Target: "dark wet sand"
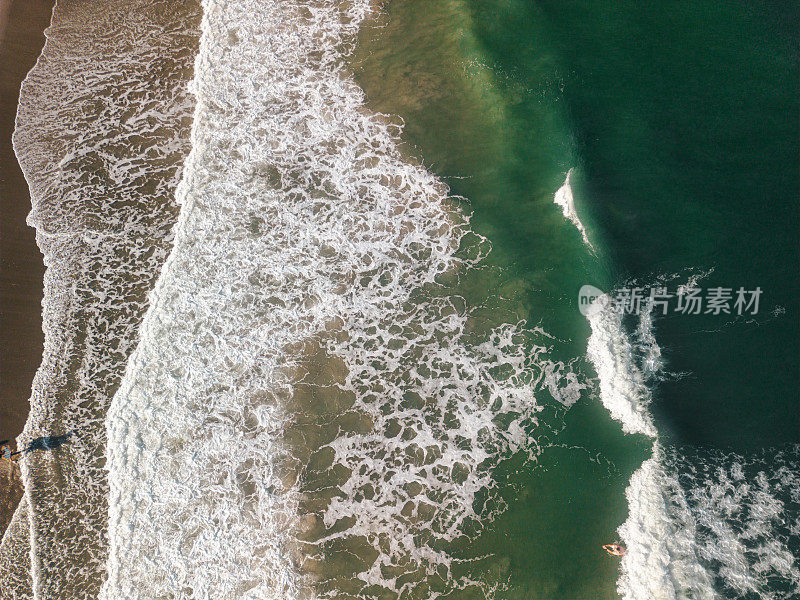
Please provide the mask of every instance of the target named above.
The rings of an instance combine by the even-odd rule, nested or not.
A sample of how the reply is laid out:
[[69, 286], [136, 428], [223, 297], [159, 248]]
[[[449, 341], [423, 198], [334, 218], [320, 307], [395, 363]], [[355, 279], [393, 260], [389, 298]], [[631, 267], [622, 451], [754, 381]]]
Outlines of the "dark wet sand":
[[45, 40], [43, 33], [50, 21], [53, 0], [0, 0], [0, 440], [17, 436], [21, 431], [26, 420], [33, 376], [41, 361], [43, 338], [41, 319], [42, 282], [44, 271], [41, 255], [35, 242], [34, 230], [26, 225], [25, 219], [30, 209], [29, 191], [13, 151], [11, 140], [21, 82], [35, 63]]

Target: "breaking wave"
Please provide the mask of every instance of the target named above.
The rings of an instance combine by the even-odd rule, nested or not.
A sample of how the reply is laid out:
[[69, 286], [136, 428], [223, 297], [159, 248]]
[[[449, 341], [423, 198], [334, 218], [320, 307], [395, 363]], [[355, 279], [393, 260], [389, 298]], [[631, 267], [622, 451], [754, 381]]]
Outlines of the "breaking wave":
[[433, 598], [468, 585], [491, 593], [484, 582], [453, 575], [448, 543], [478, 529], [503, 507], [491, 498], [493, 466], [514, 452], [536, 457], [537, 390], [546, 389], [568, 406], [583, 387], [565, 365], [547, 360], [547, 336], [539, 330], [485, 318], [458, 293], [460, 283], [489, 250], [486, 241], [474, 234], [443, 183], [421, 167], [407, 163], [397, 149], [399, 129], [389, 118], [365, 110], [363, 94], [343, 66], [360, 24], [373, 8], [371, 2], [205, 2], [193, 90], [197, 101], [190, 154], [177, 195], [181, 208], [174, 247], [155, 288], [136, 349], [107, 416], [110, 505], [108, 576], [101, 598], [243, 598], [340, 597]]
[[686, 598], [754, 598], [769, 600], [796, 598], [800, 592], [800, 570], [797, 563], [800, 547], [800, 477], [796, 468], [800, 462], [800, 448], [774, 449], [749, 457], [736, 454], [660, 447], [656, 442], [653, 456], [633, 475], [627, 494], [631, 514], [619, 531], [629, 550], [623, 560], [619, 591], [624, 598], [634, 600], [670, 600]]
[[570, 169], [562, 186], [556, 192], [554, 196], [554, 203], [561, 207], [564, 217], [574, 224], [581, 235], [584, 243], [593, 253], [595, 249], [589, 240], [587, 232], [584, 225], [578, 215], [575, 205], [571, 180], [573, 169]]
[[[640, 315], [637, 336], [640, 343], [637, 348], [636, 339], [624, 329], [622, 312], [616, 309], [610, 297], [606, 294], [595, 300], [586, 315], [592, 330], [588, 343], [587, 356], [598, 374], [601, 401], [615, 419], [620, 422], [625, 433], [639, 433], [655, 438], [657, 434], [648, 409], [650, 398], [649, 379], [658, 368], [659, 349], [652, 331], [653, 327], [651, 309], [647, 309]], [[637, 356], [643, 353], [649, 358], [645, 361], [637, 360]]]
[[[705, 449], [670, 446], [661, 441], [648, 408], [651, 401], [653, 384], [662, 376], [664, 363], [655, 335], [652, 303], [644, 303], [635, 327], [625, 327], [622, 313], [614, 307], [609, 295], [603, 295], [586, 313], [592, 330], [587, 353], [599, 376], [600, 400], [627, 433], [647, 435], [653, 439], [653, 454], [633, 475], [626, 492], [630, 514], [618, 531], [628, 551], [622, 559], [618, 591], [625, 600], [660, 600], [736, 598], [785, 599], [796, 597], [800, 572], [797, 563], [800, 527], [800, 477], [797, 473], [800, 456], [800, 447], [770, 450], [748, 457]], [[698, 272], [689, 278], [690, 287], [709, 272]]]

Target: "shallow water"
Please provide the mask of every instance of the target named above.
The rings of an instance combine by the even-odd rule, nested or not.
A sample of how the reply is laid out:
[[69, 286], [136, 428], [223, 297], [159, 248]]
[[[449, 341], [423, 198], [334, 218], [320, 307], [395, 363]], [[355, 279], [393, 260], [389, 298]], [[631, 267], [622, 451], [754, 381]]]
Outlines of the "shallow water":
[[[526, 302], [549, 332], [569, 331], [574, 344], [556, 344], [566, 355], [588, 337], [574, 301], [579, 286], [589, 282], [611, 293], [624, 286], [680, 285], [769, 287], [768, 303], [756, 318], [658, 316], [646, 311], [640, 319], [621, 319], [607, 312], [589, 319], [592, 329], [587, 356], [600, 378], [591, 398], [606, 407], [628, 433], [639, 432], [660, 440], [662, 448], [629, 485], [630, 516], [621, 533], [633, 550], [625, 562], [619, 592], [629, 598], [674, 597], [683, 593], [660, 580], [688, 569], [696, 575], [699, 598], [721, 594], [785, 597], [793, 575], [780, 558], [795, 551], [797, 532], [779, 534], [779, 521], [766, 523], [760, 534], [777, 538], [774, 553], [745, 538], [740, 562], [712, 561], [700, 552], [688, 559], [655, 546], [671, 534], [644, 525], [679, 479], [693, 520], [703, 513], [697, 494], [726, 487], [711, 476], [701, 484], [686, 481], [680, 472], [715, 462], [714, 449], [784, 453], [786, 464], [797, 466], [797, 341], [788, 319], [797, 306], [797, 180], [796, 123], [785, 116], [796, 112], [797, 97], [789, 86], [797, 41], [786, 29], [792, 10], [787, 6], [748, 8], [705, 4], [677, 10], [606, 3], [450, 2], [436, 4], [392, 2], [381, 26], [362, 35], [364, 44], [354, 64], [371, 106], [403, 117], [409, 150], [447, 181], [454, 192], [469, 198], [473, 226], [493, 242], [490, 256], [528, 283]], [[555, 199], [576, 228], [570, 233], [552, 221], [562, 215], [544, 214], [557, 183], [569, 168], [573, 205], [567, 193]], [[568, 414], [566, 431], [587, 446], [600, 434], [580, 426], [580, 403]], [[788, 520], [797, 519], [796, 488], [788, 484], [773, 496]], [[573, 549], [563, 524], [554, 532], [531, 540], [532, 545], [564, 540]], [[534, 590], [534, 596], [568, 597], [573, 588]], [[564, 241], [577, 233], [584, 237], [583, 249]], [[571, 502], [594, 491], [587, 485], [570, 497]], [[537, 565], [534, 558], [525, 576], [536, 580]], [[660, 569], [642, 567], [641, 559], [662, 563]], [[600, 514], [595, 504], [584, 505], [590, 516]], [[636, 462], [635, 452], [615, 464]], [[590, 420], [596, 425], [606, 421], [599, 413]], [[747, 498], [735, 510], [748, 510]], [[615, 517], [626, 520], [624, 508]], [[663, 516], [681, 522], [677, 514]]]
[[[27, 438], [82, 426], [80, 440], [63, 452], [25, 459], [27, 498], [3, 543], [18, 556], [30, 544], [32, 577], [2, 568], [21, 596], [29, 583], [41, 597], [166, 598], [570, 598], [791, 597], [797, 580], [796, 361], [797, 231], [796, 218], [796, 125], [784, 120], [797, 102], [786, 87], [797, 41], [783, 25], [786, 12], [700, 4], [669, 10], [606, 3], [492, 2], [269, 2], [205, 0], [199, 51], [196, 7], [145, 1], [135, 6], [60, 3], [43, 58], [25, 85], [15, 143], [36, 203], [31, 217], [48, 264], [45, 358], [35, 384]], [[660, 317], [648, 304], [638, 317], [578, 310], [578, 289], [588, 282], [613, 295], [618, 287], [691, 284], [765, 287], [763, 312], [751, 320], [715, 315]], [[630, 550], [621, 563], [599, 547], [620, 537]], [[755, 124], [770, 134], [741, 145]]]
[[[105, 597], [147, 593], [166, 598], [175, 589], [201, 597], [236, 593], [248, 597], [318, 593], [322, 597], [480, 597], [570, 585], [562, 574], [555, 581], [509, 584], [512, 560], [531, 561], [524, 553], [499, 552], [515, 527], [507, 514], [548, 504], [523, 492], [526, 478], [540, 477], [537, 456], [556, 445], [547, 465], [566, 460], [591, 474], [601, 473], [599, 488], [626, 480], [598, 448], [575, 447], [562, 431], [566, 412], [586, 384], [561, 357], [566, 354], [527, 303], [526, 284], [489, 251], [490, 241], [473, 232], [463, 206], [449, 197], [448, 188], [398, 148], [397, 125], [363, 105], [363, 93], [350, 78], [344, 61], [368, 5], [311, 4], [304, 6], [242, 4], [206, 4], [195, 91], [198, 97], [192, 148], [179, 194], [182, 206], [175, 247], [156, 288], [139, 344], [109, 415], [112, 543]], [[586, 561], [602, 569], [595, 544], [614, 532], [595, 518], [589, 535], [573, 522], [571, 532], [588, 550]], [[552, 196], [563, 181], [557, 178], [539, 211], [563, 223]], [[546, 526], [570, 519], [555, 509]], [[612, 451], [620, 448], [607, 419]], [[211, 574], [205, 566], [213, 556], [218, 568]]]
[[[186, 91], [197, 37], [198, 5], [191, 3], [138, 2], [122, 4], [61, 1], [57, 4], [42, 55], [23, 84], [14, 139], [15, 150], [30, 187], [33, 208], [27, 222], [34, 227], [47, 270], [43, 305], [44, 357], [33, 384], [30, 415], [19, 441], [23, 446], [33, 438], [78, 429], [74, 442], [53, 452], [26, 454], [21, 462], [28, 509], [17, 513], [12, 536], [25, 535], [28, 540], [8, 540], [12, 547], [29, 544], [31, 561], [12, 564], [13, 573], [2, 572], [14, 581], [30, 580], [36, 598], [95, 598], [105, 575], [108, 486], [105, 470], [105, 414], [134, 344], [149, 292], [170, 247], [170, 229], [177, 216], [173, 193], [189, 143], [188, 130], [192, 101]], [[8, 583], [10, 593], [23, 594], [14, 583]]]

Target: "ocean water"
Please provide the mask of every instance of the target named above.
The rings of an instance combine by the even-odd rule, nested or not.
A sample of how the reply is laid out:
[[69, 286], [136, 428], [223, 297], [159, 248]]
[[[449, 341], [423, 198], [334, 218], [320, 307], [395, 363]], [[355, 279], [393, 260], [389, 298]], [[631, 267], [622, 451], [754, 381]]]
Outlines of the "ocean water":
[[[678, 10], [655, 7], [642, 11], [598, 3], [589, 7], [559, 3], [543, 10], [575, 77], [564, 89], [582, 148], [587, 213], [604, 231], [619, 277], [651, 285], [695, 268], [700, 287], [763, 289], [760, 312], [752, 316], [718, 315], [654, 317], [655, 338], [662, 350], [663, 371], [651, 385], [650, 411], [660, 439], [653, 456], [634, 477], [627, 492], [631, 509], [621, 533], [631, 550], [624, 560], [620, 589], [628, 597], [790, 598], [798, 594], [798, 487], [791, 474], [800, 466], [797, 444], [799, 431], [797, 313], [798, 275], [798, 177], [797, 120], [798, 96], [790, 83], [797, 66], [798, 33], [787, 25], [797, 18], [796, 7], [783, 3], [758, 3], [744, 7], [702, 3]], [[683, 545], [670, 547], [670, 532], [694, 531]], [[667, 516], [667, 530], [657, 516]]]
[[[371, 108], [403, 118], [405, 149], [442, 176], [472, 216], [472, 228], [492, 241], [492, 251], [483, 262], [495, 270], [489, 290], [503, 298], [514, 297], [524, 308], [526, 318], [551, 334], [551, 353], [566, 365], [584, 391], [565, 402], [569, 410], [540, 412], [539, 457], [524, 466], [512, 458], [496, 472], [506, 507], [474, 546], [495, 555], [499, 567], [475, 563], [475, 571], [491, 569], [506, 583], [495, 597], [613, 597], [618, 567], [598, 548], [617, 537], [616, 528], [626, 517], [626, 504], [621, 494], [635, 468], [647, 457], [647, 441], [625, 437], [600, 403], [586, 401], [600, 390], [585, 350], [590, 325], [577, 309], [577, 290], [599, 269], [600, 259], [563, 211], [576, 218], [570, 173], [576, 159], [563, 113], [559, 78], [546, 72], [553, 58], [544, 46], [540, 60], [530, 63], [535, 76], [548, 75], [540, 81], [515, 83], [511, 99], [503, 85], [510, 79], [485, 51], [479, 35], [481, 23], [468, 3], [392, 2], [384, 15], [365, 27], [352, 62]], [[625, 368], [624, 359], [606, 348], [603, 356]], [[529, 93], [537, 100], [528, 104], [524, 93]]]
[[27, 221], [34, 228], [46, 268], [43, 305], [44, 357], [33, 383], [30, 414], [17, 447], [41, 435], [57, 435], [75, 429], [74, 442], [56, 452], [27, 454], [21, 461], [25, 498], [2, 542], [4, 563], [0, 573], [2, 598], [96, 598], [105, 574], [108, 513], [108, 480], [104, 469], [106, 442], [105, 414], [137, 338], [138, 327], [147, 304], [147, 296], [170, 248], [172, 227], [178, 214], [173, 195], [188, 148], [193, 99], [187, 88], [198, 38], [199, 6], [191, 2], [79, 2], [60, 0], [56, 5], [41, 56], [22, 86], [13, 144], [31, 191], [32, 209]]
[[[317, 598], [348, 599], [791, 598], [799, 593], [800, 495], [797, 384], [798, 200], [797, 121], [795, 8], [779, 4], [648, 6], [602, 2], [203, 0], [202, 6], [159, 3], [59, 3], [42, 58], [25, 84], [15, 144], [35, 198], [31, 219], [46, 257], [45, 350], [25, 436], [82, 426], [80, 440], [66, 453], [25, 459], [26, 497], [4, 539], [0, 576], [11, 598]], [[663, 315], [647, 302], [639, 315], [620, 315], [601, 302], [583, 316], [577, 290], [590, 283], [609, 295], [633, 285], [763, 287], [759, 315]], [[629, 548], [621, 562], [599, 547], [616, 540]]]
[[[797, 96], [792, 84], [797, 65], [796, 8], [782, 3], [735, 7], [704, 3], [681, 7], [608, 3], [452, 2], [431, 7], [419, 2], [392, 2], [389, 21], [376, 29], [361, 60], [361, 81], [374, 105], [403, 117], [409, 150], [447, 181], [453, 191], [468, 198], [474, 227], [493, 241], [493, 256], [505, 256], [510, 269], [530, 268], [524, 279], [536, 282], [528, 297], [549, 332], [581, 324], [574, 300], [581, 283], [592, 283], [613, 296], [620, 288], [691, 285], [765, 290], [760, 312], [753, 317], [661, 315], [646, 306], [640, 316], [623, 318], [609, 309], [588, 315], [589, 333], [576, 338], [598, 379], [590, 394], [632, 439], [652, 439], [652, 455], [631, 477], [619, 535], [630, 550], [621, 563], [617, 593], [626, 598], [788, 598], [797, 593], [798, 517], [798, 435], [796, 301], [798, 289], [797, 164]], [[558, 245], [550, 215], [542, 215], [555, 178], [568, 178], [552, 200], [585, 247]], [[570, 427], [587, 441], [596, 436], [577, 425], [581, 402], [570, 413]], [[569, 583], [555, 592], [534, 592], [533, 597], [578, 597]], [[507, 597], [521, 597], [521, 576], [515, 572]], [[550, 284], [570, 291], [557, 298], [546, 295]], [[557, 541], [575, 552], [574, 540], [557, 536]], [[590, 597], [603, 596], [601, 574]], [[537, 271], [558, 266], [537, 282]], [[558, 314], [558, 304], [574, 311]]]
[[566, 363], [551, 355], [552, 335], [526, 319], [529, 311], [514, 296], [525, 282], [499, 277], [497, 265], [485, 260], [491, 243], [470, 229], [468, 217], [438, 178], [400, 152], [399, 126], [388, 116], [371, 112], [346, 66], [362, 22], [372, 11], [371, 4], [206, 2], [193, 89], [197, 99], [191, 150], [177, 194], [182, 208], [173, 249], [154, 290], [138, 344], [108, 415], [110, 502], [108, 579], [100, 597], [419, 597], [483, 597], [507, 582], [508, 558], [486, 555], [482, 530], [507, 505], [493, 470], [514, 456], [523, 465], [540, 454], [540, 439], [561, 422], [538, 414], [563, 412], [585, 387]]

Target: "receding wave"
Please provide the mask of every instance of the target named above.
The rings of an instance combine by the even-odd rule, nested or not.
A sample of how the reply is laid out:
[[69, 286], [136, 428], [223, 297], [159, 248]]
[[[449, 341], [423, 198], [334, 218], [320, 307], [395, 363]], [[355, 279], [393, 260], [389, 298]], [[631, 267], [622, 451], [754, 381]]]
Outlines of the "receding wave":
[[32, 211], [27, 222], [34, 227], [47, 269], [44, 284], [43, 321], [45, 340], [43, 360], [33, 383], [30, 414], [19, 444], [36, 437], [77, 429], [75, 442], [54, 452], [27, 454], [21, 462], [26, 497], [3, 543], [14, 551], [29, 545], [28, 561], [4, 562], [0, 568], [7, 593], [23, 597], [79, 599], [96, 598], [105, 573], [108, 485], [104, 467], [106, 410], [119, 383], [147, 302], [147, 296], [170, 247], [170, 231], [178, 212], [173, 200], [183, 158], [189, 151], [188, 127], [193, 103], [186, 89], [197, 39], [198, 6], [190, 2], [139, 0], [131, 2], [89, 2], [58, 0], [41, 57], [23, 83], [13, 144], [31, 191]]
[[0, 543], [0, 587], [4, 600], [28, 600], [33, 598], [33, 592], [31, 572], [30, 523], [28, 500], [23, 496]]
[[331, 597], [431, 598], [470, 586], [489, 595], [486, 583], [453, 573], [448, 543], [489, 521], [503, 506], [485, 499], [493, 487], [492, 466], [517, 451], [535, 457], [538, 404], [533, 393], [545, 387], [569, 405], [583, 387], [565, 365], [547, 360], [546, 336], [538, 330], [479, 316], [458, 292], [459, 282], [488, 251], [488, 244], [472, 232], [442, 183], [421, 167], [406, 162], [398, 150], [399, 128], [387, 117], [367, 112], [363, 95], [343, 65], [372, 2], [206, 2], [193, 90], [197, 99], [190, 154], [178, 192], [181, 209], [174, 246], [153, 293], [139, 342], [108, 414], [108, 470], [111, 487], [108, 574], [101, 598], [254, 598]]

